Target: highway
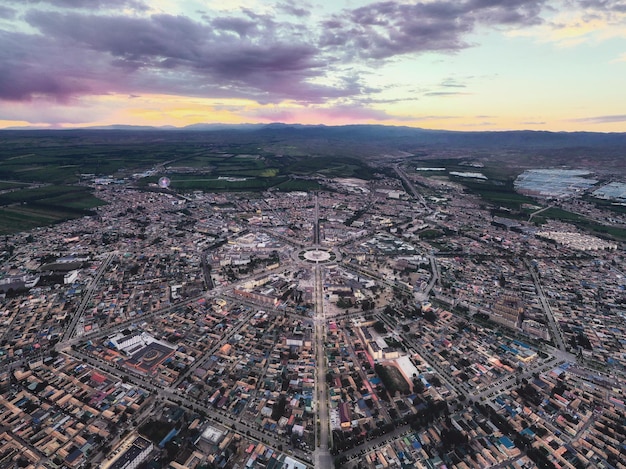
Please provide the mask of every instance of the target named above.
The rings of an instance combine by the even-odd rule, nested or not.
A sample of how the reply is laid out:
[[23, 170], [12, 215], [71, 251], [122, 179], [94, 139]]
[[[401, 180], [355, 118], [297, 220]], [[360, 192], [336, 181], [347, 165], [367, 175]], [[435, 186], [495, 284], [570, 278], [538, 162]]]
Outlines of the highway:
[[429, 210], [428, 204], [422, 195], [417, 190], [404, 171], [400, 167], [400, 166], [396, 164], [393, 167], [395, 171], [404, 183], [410, 190], [415, 198], [423, 205], [425, 209]]
[[531, 222], [534, 216], [539, 214], [552, 208], [556, 205], [552, 204], [538, 210], [529, 214], [528, 222]]

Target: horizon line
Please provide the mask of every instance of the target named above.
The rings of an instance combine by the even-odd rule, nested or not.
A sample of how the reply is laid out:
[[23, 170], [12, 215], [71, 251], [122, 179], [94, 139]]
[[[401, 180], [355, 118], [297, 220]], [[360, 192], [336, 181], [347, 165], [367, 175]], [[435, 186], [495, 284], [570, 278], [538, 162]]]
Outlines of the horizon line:
[[589, 133], [593, 134], [616, 135], [626, 134], [626, 131], [572, 130], [543, 130], [523, 128], [484, 130], [457, 130], [441, 128], [434, 129], [407, 125], [383, 124], [365, 124], [359, 123], [349, 124], [316, 124], [286, 123], [277, 121], [268, 123], [212, 123], [200, 122], [183, 126], [165, 125], [158, 126], [127, 124], [96, 125], [77, 127], [58, 127], [22, 126], [0, 127], [0, 131], [112, 131], [193, 131], [216, 131], [241, 127], [256, 127], [260, 128], [276, 126], [312, 128], [316, 127], [327, 128], [362, 127], [377, 127], [415, 130], [429, 132], [468, 133], [472, 134], [489, 133], [525, 132], [532, 133], [571, 134]]

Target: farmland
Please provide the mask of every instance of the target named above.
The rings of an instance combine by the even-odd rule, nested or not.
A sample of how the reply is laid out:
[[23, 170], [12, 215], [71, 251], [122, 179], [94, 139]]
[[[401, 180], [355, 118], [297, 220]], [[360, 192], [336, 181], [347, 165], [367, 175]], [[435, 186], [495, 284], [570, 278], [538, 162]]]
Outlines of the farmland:
[[92, 209], [105, 203], [93, 196], [90, 189], [85, 187], [48, 185], [31, 189], [23, 189], [0, 194], [0, 234], [7, 234], [30, 229], [39, 226], [50, 225], [74, 218], [92, 214]]

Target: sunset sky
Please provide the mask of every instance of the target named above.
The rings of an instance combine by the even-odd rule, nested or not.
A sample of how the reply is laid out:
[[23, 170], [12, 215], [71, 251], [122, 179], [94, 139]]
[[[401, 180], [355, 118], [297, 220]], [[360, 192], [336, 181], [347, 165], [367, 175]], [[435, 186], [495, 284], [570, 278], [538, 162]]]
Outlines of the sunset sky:
[[626, 131], [626, 0], [456, 0], [410, 1], [320, 0], [315, 1], [261, 0], [0, 0], [0, 128], [27, 126], [66, 128], [112, 124], [184, 126], [195, 123], [224, 123], [381, 124], [457, 130], [495, 130], [520, 129], [563, 131]]

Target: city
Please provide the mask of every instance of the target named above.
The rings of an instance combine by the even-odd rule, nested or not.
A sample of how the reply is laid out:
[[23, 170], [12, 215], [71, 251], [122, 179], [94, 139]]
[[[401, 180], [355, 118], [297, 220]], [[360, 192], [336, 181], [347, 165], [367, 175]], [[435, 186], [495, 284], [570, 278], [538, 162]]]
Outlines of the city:
[[626, 71], [626, 0], [0, 0], [0, 469], [626, 469]]
[[[0, 466], [33, 468], [220, 467], [275, 468], [441, 468], [626, 467], [624, 387], [626, 330], [623, 240], [597, 235], [602, 228], [618, 230], [626, 226], [624, 213], [606, 209], [588, 199], [619, 200], [623, 187], [588, 178], [589, 172], [530, 174], [515, 179], [519, 211], [473, 190], [487, 172], [476, 159], [458, 158], [449, 168], [442, 159], [420, 161], [398, 156], [369, 161], [372, 178], [315, 176], [316, 190], [210, 191], [177, 189], [177, 182], [199, 177], [199, 170], [162, 165], [134, 175], [83, 175], [81, 184], [104, 202], [92, 215], [4, 236], [0, 282], [0, 426]], [[583, 230], [571, 214], [594, 221], [593, 230]]]

